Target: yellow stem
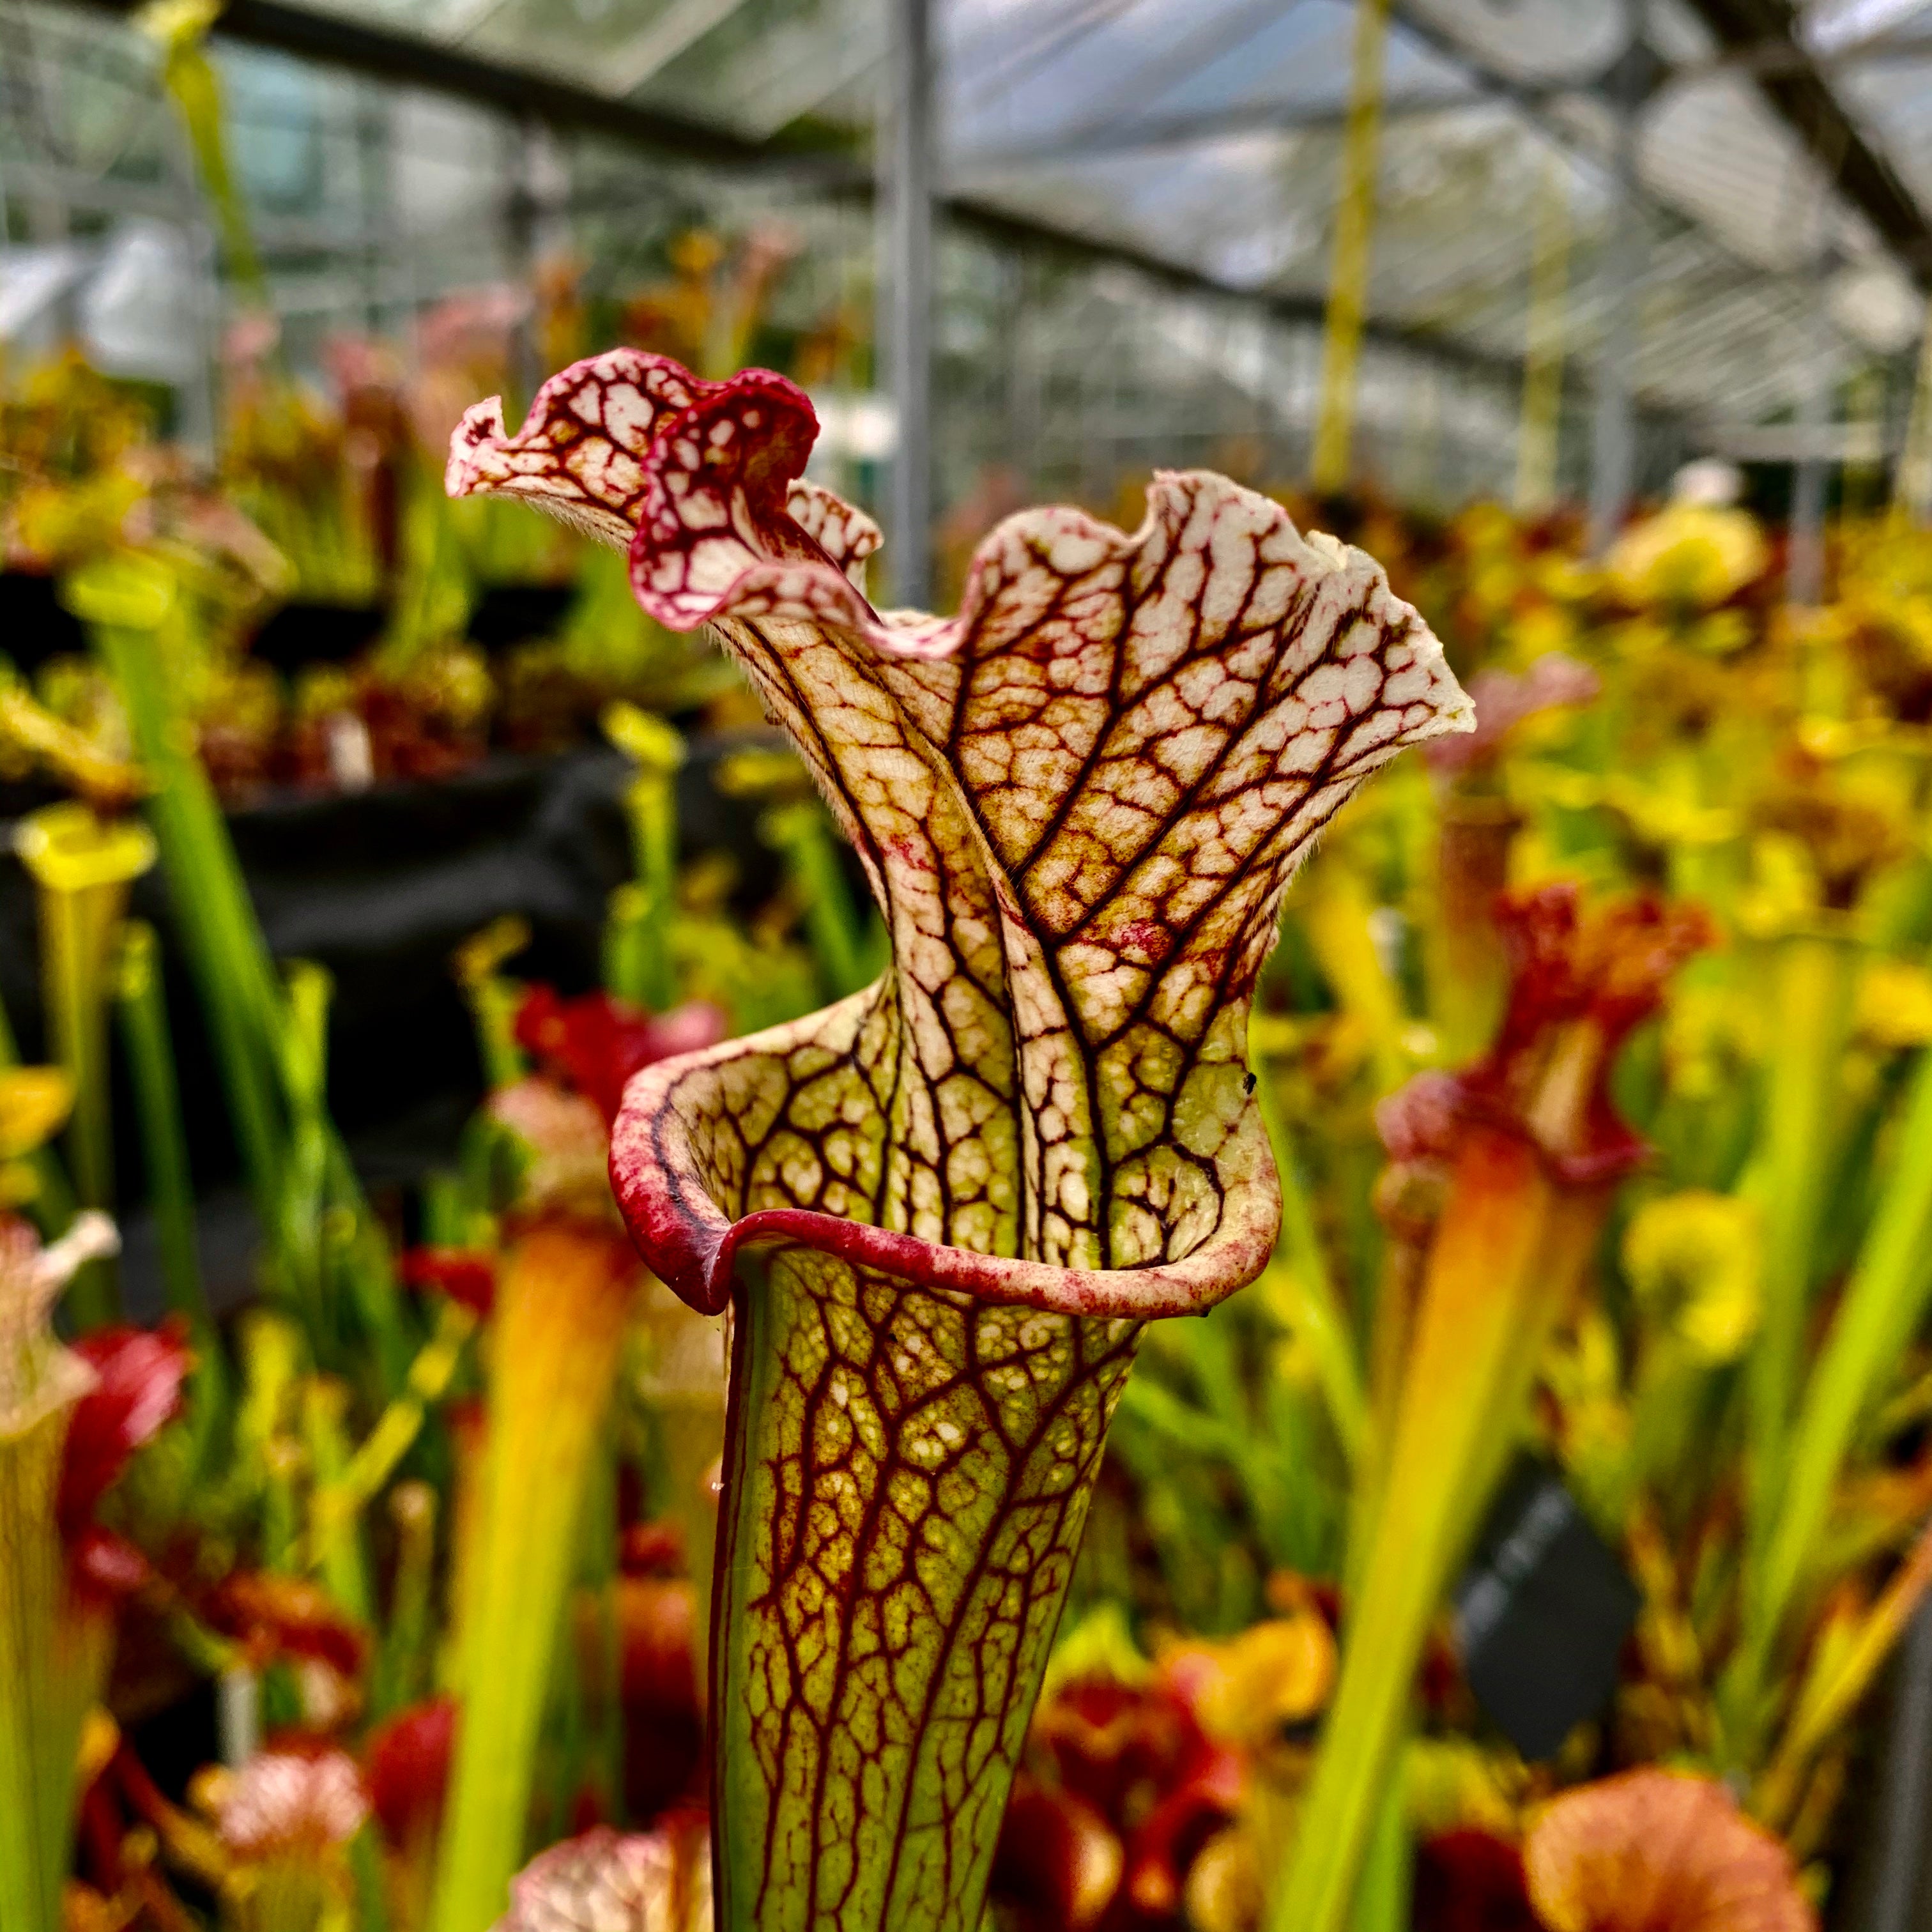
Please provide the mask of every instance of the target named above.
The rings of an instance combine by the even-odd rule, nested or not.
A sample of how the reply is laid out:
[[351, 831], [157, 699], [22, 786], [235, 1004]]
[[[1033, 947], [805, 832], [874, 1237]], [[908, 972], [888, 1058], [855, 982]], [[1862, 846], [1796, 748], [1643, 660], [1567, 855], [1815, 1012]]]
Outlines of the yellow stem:
[[637, 1270], [634, 1257], [619, 1234], [554, 1222], [533, 1228], [514, 1248], [502, 1277], [492, 1337], [489, 1429], [480, 1540], [465, 1617], [456, 1757], [440, 1860], [434, 1924], [436, 1932], [484, 1932], [504, 1911], [509, 1879], [522, 1862], [540, 1726], [595, 1446], [614, 1390]]
[[1519, 513], [1532, 516], [1548, 511], [1556, 499], [1570, 224], [1567, 172], [1562, 164], [1552, 159], [1547, 165], [1539, 212], [1532, 272], [1514, 505]]
[[1412, 1065], [1402, 1043], [1407, 1020], [1400, 988], [1384, 968], [1372, 932], [1372, 906], [1359, 875], [1333, 863], [1312, 868], [1302, 895], [1301, 918], [1316, 958], [1340, 1006], [1362, 1027], [1370, 1045], [1378, 1094], [1391, 1092], [1407, 1076]]
[[1274, 1900], [1273, 1932], [1338, 1932], [1349, 1920], [1358, 1878], [1401, 1742], [1417, 1664], [1444, 1592], [1510, 1453], [1544, 1344], [1569, 1300], [1602, 1222], [1603, 1190], [1568, 1188], [1552, 1178], [1540, 1154], [1524, 1139], [1479, 1125], [1468, 1130], [1425, 1274], [1388, 1466], [1360, 1591], [1349, 1609], [1342, 1666], [1286, 1883]]
[[[152, 865], [157, 851], [152, 836], [138, 823], [100, 820], [86, 805], [70, 802], [43, 808], [23, 821], [15, 836], [16, 850], [38, 886], [44, 988], [51, 1045], [73, 1086], [74, 1108], [67, 1137], [69, 1163], [81, 1206], [105, 1210], [112, 1208], [114, 1190], [106, 1012], [112, 991], [110, 958], [132, 880]], [[111, 1264], [104, 1259], [91, 1262], [69, 1290], [69, 1308], [83, 1329], [112, 1318], [117, 1306]]]
[[67, 1421], [64, 1409], [40, 1418], [22, 1436], [0, 1441], [0, 1932], [60, 1932], [62, 1886], [68, 1855], [67, 1815], [72, 1793], [60, 1768], [72, 1762], [75, 1740], [64, 1739], [46, 1678], [62, 1588], [63, 1558], [53, 1521], [54, 1496]]
[[1804, 1792], [1806, 1772], [1814, 1756], [1845, 1722], [1863, 1696], [1932, 1584], [1932, 1524], [1929, 1522], [1848, 1644], [1834, 1651], [1822, 1670], [1813, 1672], [1800, 1693], [1798, 1706], [1772, 1761], [1754, 1790], [1751, 1808], [1760, 1819], [1776, 1827], [1791, 1816]]
[[1358, 0], [1355, 15], [1352, 89], [1343, 148], [1324, 336], [1322, 388], [1312, 468], [1312, 482], [1318, 493], [1344, 490], [1349, 481], [1359, 356], [1365, 318], [1373, 232], [1382, 95], [1383, 58], [1389, 0]]
[[112, 1652], [113, 1619], [104, 1605], [76, 1600], [68, 1588], [67, 1553], [55, 1522], [55, 1504], [71, 1405], [62, 1402], [15, 1434], [0, 1431], [0, 1932], [61, 1932], [62, 1888], [72, 1850], [77, 1763], [84, 1719], [103, 1694]]
[[419, 1433], [428, 1406], [440, 1400], [449, 1384], [476, 1320], [473, 1311], [458, 1302], [445, 1300], [435, 1334], [410, 1364], [406, 1392], [390, 1403], [334, 1481], [317, 1489], [312, 1508], [307, 1564], [319, 1564], [336, 1538], [374, 1498], [391, 1478]]
[[1523, 820], [1514, 808], [1498, 797], [1452, 795], [1443, 802], [1438, 837], [1437, 896], [1430, 959], [1430, 1004], [1444, 1058], [1456, 1064], [1480, 1052], [1492, 1036], [1503, 1011], [1509, 980], [1509, 962], [1494, 912], [1497, 896], [1508, 886], [1512, 849]]

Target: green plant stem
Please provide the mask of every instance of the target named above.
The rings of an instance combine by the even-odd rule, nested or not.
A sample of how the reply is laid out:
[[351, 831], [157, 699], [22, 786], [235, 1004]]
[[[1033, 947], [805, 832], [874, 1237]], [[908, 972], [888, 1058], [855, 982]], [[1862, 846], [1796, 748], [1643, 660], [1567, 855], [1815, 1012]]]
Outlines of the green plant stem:
[[1829, 1512], [1832, 1493], [1858, 1426], [1895, 1371], [1932, 1293], [1932, 1053], [1927, 1053], [1914, 1072], [1885, 1190], [1806, 1388], [1790, 1439], [1790, 1458], [1756, 1586], [1747, 1600], [1746, 1667], [1761, 1681]]
[[128, 921], [121, 926], [116, 988], [121, 1038], [129, 1071], [146, 1174], [148, 1197], [157, 1232], [165, 1300], [170, 1311], [186, 1320], [194, 1340], [193, 1399], [190, 1408], [198, 1471], [211, 1473], [228, 1418], [232, 1378], [226, 1348], [208, 1304], [200, 1261], [196, 1206], [157, 938], [146, 922]]
[[118, 993], [121, 1036], [127, 1057], [146, 1166], [148, 1197], [158, 1232], [165, 1297], [170, 1308], [188, 1318], [203, 1348], [213, 1331], [200, 1267], [194, 1198], [156, 937], [146, 922], [129, 921], [122, 928]]
[[1454, 793], [1444, 802], [1439, 816], [1436, 900], [1430, 937], [1429, 982], [1431, 1009], [1446, 1061], [1454, 1065], [1480, 1052], [1492, 1036], [1502, 1013], [1509, 978], [1508, 957], [1495, 916], [1496, 898], [1508, 882], [1510, 854], [1522, 822], [1519, 814], [1503, 798]]
[[1256, 1088], [1280, 1176], [1282, 1216], [1275, 1258], [1262, 1284], [1277, 1312], [1310, 1349], [1336, 1436], [1352, 1462], [1362, 1451], [1368, 1408], [1360, 1366], [1345, 1317], [1338, 1304], [1315, 1226], [1313, 1214], [1276, 1083], [1264, 1067]]
[[776, 806], [766, 814], [760, 826], [766, 841], [780, 851], [802, 907], [807, 930], [828, 995], [836, 1000], [859, 991], [877, 975], [874, 952], [856, 907], [840, 860], [838, 842], [822, 808], [814, 800]]
[[1779, 1749], [1752, 1794], [1752, 1810], [1775, 1828], [1785, 1828], [1802, 1792], [1802, 1777], [1814, 1756], [1850, 1718], [1932, 1584], [1932, 1526], [1928, 1526], [1847, 1642], [1813, 1660]]
[[389, 1918], [384, 1876], [382, 1842], [378, 1828], [373, 1823], [365, 1825], [349, 1847], [348, 1857], [355, 1888], [356, 1932], [388, 1932]]
[[[365, 1627], [374, 1622], [374, 1600], [358, 1514], [350, 1509], [333, 1514], [326, 1522], [318, 1522], [310, 1539], [326, 1587], [336, 1603]], [[333, 1378], [310, 1377], [304, 1385], [302, 1418], [305, 1449], [318, 1496], [341, 1490], [352, 1458], [344, 1425], [351, 1393], [345, 1384]]]
[[1600, 1191], [1568, 1189], [1554, 1180], [1526, 1141], [1479, 1125], [1467, 1130], [1442, 1220], [1430, 1254], [1386, 1478], [1369, 1550], [1348, 1624], [1340, 1679], [1326, 1725], [1286, 1879], [1270, 1904], [1271, 1932], [1341, 1932], [1351, 1920], [1359, 1876], [1399, 1755], [1417, 1665], [1432, 1618], [1514, 1444], [1543, 1345], [1569, 1299], [1600, 1226], [1605, 1202]]
[[283, 1292], [302, 1313], [316, 1350], [336, 1359], [344, 1343], [328, 1294], [323, 1216], [327, 1202], [328, 1136], [323, 1109], [326, 1073], [328, 1012], [333, 984], [326, 970], [310, 962], [291, 962], [286, 979], [285, 1023], [279, 1036], [281, 1083], [289, 1118], [276, 1233]]
[[1403, 1778], [1399, 1773], [1388, 1779], [1370, 1838], [1351, 1923], [1352, 1932], [1409, 1932], [1413, 1861]]
[[[621, 1824], [624, 1799], [624, 1720], [622, 1690], [622, 1640], [619, 1600], [617, 1451], [614, 1432], [605, 1431], [595, 1447], [590, 1479], [586, 1484], [579, 1551], [579, 1584], [585, 1600], [587, 1640], [580, 1648], [579, 1689], [584, 1707], [587, 1766], [604, 1817]], [[575, 1793], [566, 1792], [565, 1802], [572, 1802]]]
[[1688, 1467], [1687, 1460], [1702, 1414], [1713, 1366], [1676, 1338], [1666, 1334], [1651, 1340], [1638, 1360], [1630, 1401], [1628, 1444], [1586, 1500], [1593, 1504], [1598, 1524], [1614, 1534], [1636, 1500], [1656, 1484], [1668, 1485], [1674, 1474]]
[[621, 1237], [549, 1223], [524, 1236], [504, 1269], [493, 1327], [488, 1443], [478, 1549], [464, 1617], [459, 1688], [462, 1708], [431, 1921], [434, 1932], [484, 1932], [504, 1911], [509, 1879], [523, 1861], [539, 1734], [596, 1450], [615, 1380], [634, 1267]]
[[1386, 1094], [1400, 1085], [1412, 1065], [1402, 1045], [1406, 1020], [1400, 990], [1390, 977], [1372, 938], [1370, 918], [1373, 909], [1360, 877], [1333, 861], [1312, 867], [1303, 892], [1299, 915], [1322, 974], [1338, 1005], [1361, 1024], [1370, 1044], [1377, 1094]]
[[648, 896], [633, 882], [615, 887], [609, 896], [602, 942], [602, 970], [604, 988], [614, 997], [645, 1005], [645, 988], [652, 982], [655, 938], [650, 926]]
[[0, 1438], [0, 1932], [60, 1932], [75, 1739], [68, 1737], [51, 1669], [64, 1580], [64, 1557], [54, 1524], [54, 1504], [67, 1420], [65, 1408], [41, 1417], [19, 1436]]
[[677, 825], [674, 770], [641, 768], [627, 794], [632, 820], [640, 900], [635, 929], [635, 985], [620, 990], [651, 1011], [662, 1012], [676, 1003], [677, 989], [670, 947], [671, 932], [676, 911]]
[[438, 1502], [436, 1491], [426, 1483], [413, 1480], [398, 1485], [390, 1498], [390, 1512], [396, 1531], [396, 1558], [388, 1612], [371, 1690], [370, 1719], [379, 1723], [417, 1699], [428, 1682], [434, 1631], [431, 1619]]
[[[173, 706], [161, 658], [163, 610], [145, 628], [122, 622], [94, 622], [94, 640], [122, 694], [137, 752], [155, 788], [148, 808], [159, 842], [175, 916], [197, 980], [245, 1170], [262, 1226], [273, 1228], [278, 1219], [284, 1130], [278, 1100], [276, 1044], [280, 1034], [279, 993], [216, 798], [194, 750], [193, 729]], [[83, 618], [91, 616], [88, 600], [74, 600]]]
[[1748, 1570], [1745, 1600], [1748, 1635], [1721, 1688], [1727, 1752], [1736, 1764], [1750, 1761], [1765, 1721], [1763, 1672], [1774, 1634], [1763, 1623], [1767, 1559], [1782, 1500], [1828, 1177], [1857, 953], [1848, 938], [1834, 931], [1792, 932], [1780, 941], [1774, 958], [1772, 990], [1776, 1019], [1757, 1179], [1764, 1222], [1762, 1318], [1746, 1370], [1749, 1437]]
[[1404, 1230], [1391, 1230], [1385, 1243], [1374, 1310], [1366, 1396], [1367, 1408], [1362, 1449], [1355, 1460], [1350, 1495], [1343, 1580], [1344, 1600], [1354, 1600], [1360, 1593], [1362, 1570], [1373, 1542], [1412, 1335], [1426, 1258], [1426, 1247]]
[[286, 1000], [265, 944], [219, 805], [194, 748], [194, 730], [175, 704], [164, 661], [170, 634], [170, 586], [138, 572], [69, 583], [69, 602], [92, 626], [98, 646], [122, 693], [137, 752], [154, 788], [149, 808], [176, 914], [216, 1049], [234, 1127], [258, 1216], [272, 1242], [280, 1286], [305, 1312], [315, 1347], [333, 1353], [343, 1346], [331, 1294], [330, 1252], [346, 1253], [359, 1312], [372, 1335], [387, 1394], [400, 1388], [411, 1354], [392, 1280], [369, 1256], [368, 1208], [326, 1112], [327, 980], [317, 968], [297, 968]]
[[332, 1874], [314, 1849], [303, 1846], [293, 1851], [278, 1850], [253, 1865], [250, 1888], [232, 1907], [232, 1932], [325, 1932], [337, 1892]]
[[113, 1202], [112, 1140], [100, 916], [91, 891], [43, 890], [39, 908], [43, 946], [43, 991], [54, 1059], [68, 1074], [74, 1087], [74, 1108], [67, 1138], [70, 1167], [81, 1205], [110, 1210]]
[[242, 199], [229, 162], [226, 119], [218, 76], [205, 49], [205, 26], [178, 31], [165, 46], [162, 79], [181, 116], [208, 201], [215, 214], [228, 273], [254, 301], [266, 304], [268, 291]]
[[[410, 1365], [404, 1391], [390, 1402], [362, 1442], [350, 1454], [346, 1447], [314, 1453], [317, 1483], [311, 1502], [309, 1560], [326, 1565], [332, 1544], [345, 1527], [352, 1526], [392, 1478], [421, 1432], [430, 1405], [442, 1399], [452, 1378], [476, 1320], [473, 1310], [452, 1300], [444, 1300], [435, 1333]], [[370, 1595], [365, 1582], [357, 1594], [365, 1602]]]
[[[73, 1112], [64, 1141], [79, 1204], [111, 1212], [114, 1204], [112, 1110], [106, 1024], [108, 952], [126, 892], [125, 882], [67, 888], [43, 884], [38, 896], [42, 946], [42, 982], [52, 1054], [73, 1084]], [[114, 1320], [120, 1310], [117, 1273], [111, 1258], [91, 1261], [76, 1276], [66, 1293], [66, 1308], [76, 1327], [83, 1331]]]
[[1763, 1312], [1750, 1372], [1755, 1500], [1760, 1511], [1777, 1496], [1782, 1480], [1782, 1460], [1798, 1373], [1817, 1235], [1822, 1212], [1856, 954], [1847, 940], [1834, 934], [1803, 932], [1781, 941], [1774, 966], [1772, 1009], [1778, 1016], [1767, 1093], [1763, 1158], [1764, 1249]]
[[338, 1132], [325, 1114], [322, 1118], [326, 1197], [326, 1256], [356, 1316], [367, 1343], [366, 1356], [376, 1369], [380, 1390], [385, 1400], [395, 1400], [406, 1389], [421, 1336], [410, 1316], [386, 1232], [370, 1208]]
[[400, 1390], [414, 1350], [395, 1285], [359, 1184], [326, 1111], [327, 980], [318, 967], [297, 968], [286, 998], [262, 936], [224, 818], [195, 748], [194, 728], [176, 705], [165, 658], [173, 644], [171, 586], [158, 573], [129, 567], [68, 580], [68, 602], [85, 620], [122, 695], [136, 751], [154, 788], [148, 806], [174, 911], [216, 1052], [231, 1118], [258, 1216], [272, 1243], [281, 1284], [312, 1320], [311, 1345], [332, 1352], [344, 1345], [332, 1301], [338, 1274], [348, 1287], [388, 1396]]
[[28, 1408], [15, 1426], [0, 1423], [0, 1932], [62, 1932], [62, 1886], [69, 1871], [74, 1834], [76, 1764], [85, 1715], [104, 1696], [113, 1646], [115, 1619], [105, 1603], [78, 1598], [68, 1588], [68, 1552], [56, 1524], [56, 1506], [72, 1395], [35, 1414]]
[[476, 1028], [478, 1053], [487, 1085], [494, 1092], [516, 1082], [526, 1071], [523, 1053], [515, 1038], [514, 1022], [527, 988], [500, 970], [505, 962], [530, 945], [530, 932], [526, 920], [506, 914], [465, 940], [452, 954], [452, 967]]
[[487, 1086], [494, 1092], [515, 1084], [527, 1070], [524, 1054], [514, 1037], [514, 1022], [526, 991], [520, 984], [494, 971], [473, 975], [464, 982], [464, 990], [476, 1028], [478, 1052]]
[[494, 976], [478, 990], [472, 1007], [477, 1020], [488, 1083], [494, 1091], [520, 1080], [528, 1070], [526, 1058], [514, 1038], [514, 1022], [525, 994], [523, 986], [500, 976]]
[[634, 884], [613, 896], [607, 954], [608, 990], [654, 1012], [664, 1011], [676, 1002], [678, 988], [670, 940], [676, 914], [678, 827], [675, 779], [687, 756], [680, 735], [660, 716], [622, 700], [608, 706], [602, 718], [606, 733], [633, 762], [634, 776], [625, 796], [634, 849]]
[[421, 1186], [420, 1210], [424, 1244], [433, 1247], [462, 1247], [471, 1246], [470, 1210], [459, 1174], [448, 1169], [437, 1169], [424, 1176]]
[[1167, 1439], [1177, 1450], [1220, 1458], [1228, 1463], [1255, 1502], [1257, 1516], [1264, 1522], [1281, 1514], [1276, 1494], [1282, 1487], [1282, 1476], [1266, 1440], [1257, 1438], [1252, 1425], [1202, 1409], [1184, 1400], [1150, 1376], [1143, 1374], [1126, 1383], [1121, 1396], [1121, 1410]]

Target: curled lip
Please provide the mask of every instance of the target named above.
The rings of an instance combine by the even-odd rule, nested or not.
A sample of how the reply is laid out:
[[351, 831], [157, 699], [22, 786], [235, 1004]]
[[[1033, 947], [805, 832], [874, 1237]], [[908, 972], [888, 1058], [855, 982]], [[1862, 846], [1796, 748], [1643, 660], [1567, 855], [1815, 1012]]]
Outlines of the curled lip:
[[[730, 1060], [758, 1051], [773, 1036], [758, 1034], [644, 1070], [629, 1082], [612, 1142], [612, 1184], [634, 1242], [652, 1270], [695, 1310], [717, 1315], [730, 1303], [736, 1256], [746, 1249], [790, 1241], [937, 1289], [956, 1291], [980, 1301], [1099, 1318], [1145, 1319], [1200, 1312], [1258, 1276], [1273, 1250], [1280, 1219], [1279, 1183], [1259, 1115], [1250, 1109], [1242, 1127], [1242, 1184], [1229, 1189], [1215, 1234], [1181, 1261], [1134, 1269], [1078, 1269], [978, 1252], [816, 1211], [794, 1208], [758, 1209], [734, 1220], [718, 1208], [706, 1186], [676, 1106], [676, 1089]], [[837, 1007], [861, 1010], [873, 995], [868, 988]]]

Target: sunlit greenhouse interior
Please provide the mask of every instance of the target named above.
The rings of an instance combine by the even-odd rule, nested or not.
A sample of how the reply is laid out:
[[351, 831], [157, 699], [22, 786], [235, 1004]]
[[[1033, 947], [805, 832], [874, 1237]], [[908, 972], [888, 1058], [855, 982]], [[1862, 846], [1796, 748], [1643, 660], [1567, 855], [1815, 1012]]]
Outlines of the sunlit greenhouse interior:
[[1932, 1916], [1932, 4], [1870, 0], [0, 0], [0, 1932], [1921, 1932]]

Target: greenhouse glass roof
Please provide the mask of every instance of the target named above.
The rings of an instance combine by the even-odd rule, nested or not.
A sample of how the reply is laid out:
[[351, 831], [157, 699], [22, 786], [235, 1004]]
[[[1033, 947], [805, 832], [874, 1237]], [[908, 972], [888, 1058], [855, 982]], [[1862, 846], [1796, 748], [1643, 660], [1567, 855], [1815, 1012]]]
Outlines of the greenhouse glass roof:
[[[1635, 100], [1634, 154], [1647, 244], [1638, 285], [1640, 396], [1704, 426], [1707, 438], [1798, 412], [1825, 381], [1878, 358], [1901, 368], [1918, 345], [1932, 272], [1932, 4], [1887, 0], [1391, 0], [1370, 315], [1379, 325], [1504, 364], [1522, 356], [1538, 234], [1568, 248], [1564, 352], [1587, 373], [1610, 307], [1633, 292], [1610, 269], [1619, 103]], [[1204, 283], [1295, 304], [1318, 305], [1325, 286], [1356, 20], [1347, 0], [936, 0], [942, 181], [953, 204], [1168, 267]], [[886, 0], [305, 0], [302, 7], [236, 0], [224, 24], [239, 37], [302, 45], [289, 24], [321, 17], [362, 40], [432, 51], [464, 68], [526, 76], [535, 101], [622, 104], [674, 146], [680, 128], [715, 136], [716, 157], [780, 159], [795, 173], [817, 150], [830, 178], [862, 176], [884, 74]]]

